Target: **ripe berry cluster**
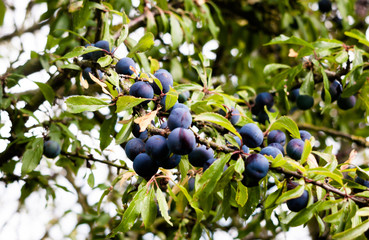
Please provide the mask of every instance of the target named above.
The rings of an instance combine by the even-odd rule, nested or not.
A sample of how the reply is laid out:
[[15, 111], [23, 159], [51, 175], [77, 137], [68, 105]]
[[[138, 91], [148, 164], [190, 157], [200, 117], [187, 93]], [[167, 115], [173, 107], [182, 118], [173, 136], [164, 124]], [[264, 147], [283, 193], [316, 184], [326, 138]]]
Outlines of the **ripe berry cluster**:
[[[341, 97], [341, 95], [343, 91], [343, 87], [341, 83], [337, 80], [334, 80], [330, 85], [328, 90], [331, 98], [331, 103], [337, 101], [337, 105], [340, 109], [345, 110], [346, 110], [350, 109], [354, 107], [356, 103], [356, 98], [354, 95], [347, 97]], [[299, 87], [291, 91], [290, 96], [290, 100], [297, 103], [296, 104], [297, 108], [304, 110], [310, 109], [314, 104], [314, 98], [308, 95], [300, 95], [299, 91]], [[325, 91], [323, 87], [321, 94], [321, 98], [324, 102], [325, 100]]]
[[[256, 120], [260, 123], [264, 124], [270, 120], [265, 110], [265, 108], [270, 112], [274, 112], [276, 111], [272, 108], [274, 104], [274, 99], [272, 94], [268, 92], [261, 92], [256, 96], [254, 105], [252, 107], [252, 114], [256, 116]], [[347, 97], [341, 97], [343, 90], [342, 84], [338, 80], [334, 80], [330, 85], [328, 90], [331, 98], [331, 103], [337, 101], [337, 105], [340, 109], [344, 110], [348, 110], [354, 107], [356, 103], [356, 98], [354, 95]], [[289, 93], [289, 98], [291, 102], [296, 102], [296, 107], [301, 110], [308, 110], [314, 106], [314, 98], [311, 96], [303, 94], [300, 94], [300, 88], [293, 88]], [[325, 91], [323, 87], [321, 94], [321, 99], [325, 102]]]
[[[195, 132], [191, 129], [192, 123], [191, 109], [185, 104], [190, 96], [190, 92], [186, 91], [179, 94], [177, 102], [172, 106], [168, 106], [167, 95], [173, 86], [173, 78], [170, 72], [164, 69], [159, 69], [151, 75], [142, 73], [138, 74], [136, 64], [133, 59], [126, 57], [119, 60], [115, 66], [115, 72], [133, 80], [128, 92], [133, 97], [146, 99], [137, 108], [145, 108], [150, 101], [154, 101], [156, 107], [159, 111], [157, 116], [160, 121], [160, 127], [163, 131], [149, 131], [145, 129], [141, 131], [139, 124], [133, 123], [132, 133], [134, 137], [125, 144], [125, 151], [127, 156], [133, 163], [133, 168], [137, 174], [145, 179], [149, 179], [156, 174], [159, 168], [170, 169], [177, 167], [184, 155], [188, 155], [189, 162], [192, 166], [202, 168], [204, 173], [216, 160], [216, 153], [195, 136]], [[272, 130], [265, 135], [256, 123], [247, 123], [240, 128], [236, 125], [240, 119], [240, 111], [235, 107], [225, 107], [218, 110], [219, 114], [227, 118], [237, 128], [241, 138], [234, 136], [238, 146], [232, 154], [232, 160], [244, 159], [243, 184], [248, 187], [259, 186], [260, 181], [267, 176], [269, 169], [269, 162], [281, 155], [287, 154], [291, 158], [297, 161], [301, 159], [304, 148], [304, 141], [311, 138], [310, 133], [300, 130], [301, 139], [292, 139], [287, 143], [285, 132], [278, 130]], [[267, 110], [273, 113], [274, 99], [270, 92], [262, 92], [256, 96], [252, 111], [259, 122], [264, 124], [268, 119]], [[300, 95], [298, 89], [293, 89], [290, 94], [291, 101], [296, 101], [298, 109], [306, 110], [313, 106], [314, 100], [311, 96]], [[111, 54], [108, 42], [100, 41], [92, 45], [102, 50], [89, 53], [83, 55], [83, 59], [95, 61], [106, 54]], [[306, 189], [301, 197], [287, 201], [287, 205], [291, 211], [299, 211], [306, 207], [309, 197]], [[342, 107], [341, 101], [342, 85], [336, 81], [331, 84], [329, 91], [332, 101], [337, 100], [339, 107], [349, 109], [346, 105]], [[85, 68], [82, 74], [87, 81], [91, 81], [90, 73], [101, 79], [103, 74], [97, 69]], [[60, 152], [60, 147], [51, 153], [59, 152], [55, 155], [49, 153], [49, 144], [45, 143], [44, 154], [49, 157], [56, 157]], [[295, 188], [297, 184], [291, 181], [286, 185], [289, 190]], [[159, 124], [152, 121], [152, 128]], [[324, 90], [321, 97], [324, 101]], [[225, 166], [224, 171], [228, 168]]]

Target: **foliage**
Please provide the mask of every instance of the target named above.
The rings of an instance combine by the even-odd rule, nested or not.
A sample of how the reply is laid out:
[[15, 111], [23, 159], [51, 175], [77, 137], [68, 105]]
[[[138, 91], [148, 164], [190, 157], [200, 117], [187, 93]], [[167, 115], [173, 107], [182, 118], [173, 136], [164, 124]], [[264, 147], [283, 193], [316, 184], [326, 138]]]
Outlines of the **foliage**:
[[[369, 178], [366, 171], [368, 160], [364, 153], [369, 144], [367, 140], [369, 129], [368, 41], [365, 35], [367, 14], [361, 5], [364, 1], [334, 1], [332, 11], [325, 13], [318, 11], [317, 1], [217, 1], [167, 0], [125, 1], [60, 1], [30, 1], [28, 8], [46, 3], [47, 9], [36, 24], [30, 28], [0, 37], [0, 42], [5, 43], [27, 32], [33, 32], [45, 25], [50, 27], [44, 52], [32, 52], [30, 59], [20, 66], [15, 61], [1, 77], [0, 102], [1, 112], [11, 120], [10, 132], [1, 137], [6, 146], [0, 154], [1, 181], [8, 185], [18, 181], [23, 183], [19, 202], [21, 207], [30, 195], [43, 189], [46, 198], [55, 199], [57, 188], [76, 193], [81, 209], [76, 227], [86, 223], [90, 227], [89, 238], [138, 239], [150, 232], [162, 239], [198, 239], [202, 236], [213, 238], [216, 230], [230, 232], [236, 228], [238, 239], [271, 238], [296, 226], [308, 225], [313, 239], [320, 237], [336, 239], [365, 239], [364, 233], [369, 229], [368, 216], [369, 192], [365, 183]], [[140, 176], [135, 173], [132, 162], [125, 155], [119, 156], [110, 153], [123, 149], [128, 141], [134, 137], [135, 126], [148, 133], [143, 139], [153, 135], [169, 136], [171, 130], [160, 127], [183, 94], [191, 94], [184, 102], [192, 116], [191, 129], [198, 144], [214, 149], [214, 157], [206, 170], [191, 165], [186, 154], [182, 155], [179, 165], [171, 170], [160, 168], [154, 176]], [[288, 136], [286, 141], [302, 137], [301, 129], [308, 130], [314, 137], [305, 140], [297, 158], [290, 156], [266, 156], [270, 166], [266, 178], [250, 180], [251, 159], [247, 159], [267, 145], [266, 136], [273, 130], [281, 130]], [[254, 122], [262, 131], [263, 143], [245, 150], [237, 140], [251, 139], [254, 133], [244, 134], [243, 126]], [[48, 72], [48, 78], [35, 82], [38, 89], [17, 93], [12, 90], [18, 86], [23, 87], [21, 80], [40, 71]], [[76, 184], [75, 179], [81, 172], [85, 173], [84, 182], [101, 193], [100, 201], [88, 204], [87, 197]], [[129, 91], [135, 81], [143, 81], [162, 90], [151, 98], [144, 98]], [[138, 65], [129, 67], [132, 75], [117, 74], [115, 66], [122, 57], [131, 57]], [[52, 140], [55, 148], [61, 147], [61, 153], [54, 160], [42, 156], [45, 141]], [[175, 83], [169, 87], [154, 73], [159, 69], [168, 69]], [[301, 210], [290, 211], [285, 204], [302, 196], [308, 200]], [[95, 178], [101, 168], [107, 168], [109, 173], [104, 183], [96, 184]], [[352, 107], [339, 107], [334, 98], [341, 102], [353, 95], [356, 100]], [[0, 25], [6, 13], [14, 10], [10, 4], [0, 4]], [[273, 102], [259, 103], [256, 96], [269, 91]], [[342, 92], [334, 92], [329, 86], [335, 79], [342, 84]], [[92, 45], [100, 40], [108, 41], [110, 49], [106, 50]], [[292, 91], [299, 88], [298, 101], [292, 99]], [[107, 211], [108, 204], [115, 204], [116, 214]], [[62, 185], [60, 178], [66, 179], [74, 189]], [[220, 219], [230, 219], [230, 225], [222, 225]], [[312, 106], [302, 105], [312, 98]], [[338, 152], [330, 143], [340, 146]], [[87, 138], [99, 144], [89, 144]], [[49, 175], [45, 168], [54, 169]], [[93, 70], [83, 75], [88, 67]], [[5, 129], [2, 121], [0, 127]]]

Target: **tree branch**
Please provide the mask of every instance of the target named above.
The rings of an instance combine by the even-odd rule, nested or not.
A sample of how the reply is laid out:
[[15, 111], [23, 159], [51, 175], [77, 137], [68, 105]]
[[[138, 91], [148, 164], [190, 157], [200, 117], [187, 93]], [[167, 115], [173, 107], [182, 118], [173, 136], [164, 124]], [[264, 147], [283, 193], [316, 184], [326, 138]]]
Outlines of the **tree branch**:
[[44, 21], [39, 23], [36, 23], [32, 26], [28, 28], [24, 29], [15, 30], [13, 33], [5, 35], [1, 37], [0, 38], [0, 42], [4, 41], [8, 41], [12, 39], [14, 37], [16, 37], [28, 32], [32, 32], [36, 31], [40, 29], [44, 26], [48, 24], [50, 19], [48, 19]]
[[290, 171], [282, 168], [280, 167], [276, 167], [278, 168], [270, 168], [273, 170], [277, 172], [285, 174], [285, 175], [293, 177], [299, 179], [304, 179], [304, 181], [320, 187], [324, 189], [329, 192], [331, 192], [343, 198], [348, 198], [358, 203], [366, 205], [369, 205], [369, 198], [359, 197], [345, 193], [327, 183], [323, 182], [316, 181], [308, 178], [299, 173]]
[[330, 135], [343, 138], [351, 141], [356, 143], [360, 146], [367, 148], [369, 148], [369, 141], [368, 141], [363, 137], [353, 135], [346, 133], [344, 133], [334, 129], [322, 126], [315, 126], [310, 124], [304, 123], [298, 123], [298, 127], [302, 129], [310, 130], [315, 131], [322, 131]]
[[90, 161], [102, 163], [107, 165], [110, 166], [117, 168], [118, 170], [123, 169], [129, 170], [128, 169], [126, 166], [116, 164], [110, 161], [97, 159], [93, 158], [92, 155], [88, 156], [79, 154], [78, 153], [74, 153], [62, 152], [62, 155], [64, 155], [70, 158], [73, 157], [82, 158], [80, 159], [85, 159], [87, 162]]

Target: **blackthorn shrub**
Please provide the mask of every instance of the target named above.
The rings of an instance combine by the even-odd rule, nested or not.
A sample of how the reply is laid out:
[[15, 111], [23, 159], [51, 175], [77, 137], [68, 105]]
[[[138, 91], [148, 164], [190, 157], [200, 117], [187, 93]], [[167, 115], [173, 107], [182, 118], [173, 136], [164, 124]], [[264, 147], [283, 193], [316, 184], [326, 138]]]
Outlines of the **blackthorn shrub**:
[[322, 13], [327, 13], [331, 11], [332, 9], [332, 4], [330, 0], [321, 0], [318, 2], [319, 10]]
[[305, 208], [306, 208], [309, 199], [309, 195], [307, 190], [304, 190], [303, 194], [299, 197], [292, 199], [286, 201], [288, 209], [294, 212], [298, 212]]
[[296, 104], [299, 109], [303, 110], [307, 110], [313, 107], [314, 103], [314, 98], [308, 95], [299, 95], [296, 100]]
[[[151, 99], [154, 97], [154, 93], [152, 87], [147, 82], [139, 81], [133, 84], [130, 89], [129, 94], [136, 97], [146, 98]], [[146, 101], [149, 102], [149, 101], [150, 100]]]
[[194, 134], [190, 129], [180, 128], [176, 128], [169, 134], [168, 139], [168, 144], [169, 150], [175, 154], [184, 155], [186, 155], [190, 153], [195, 147], [196, 143], [196, 139]]
[[116, 65], [116, 71], [118, 74], [131, 75], [134, 73], [130, 68], [131, 67], [135, 68], [135, 64], [136, 65], [133, 59], [131, 58], [126, 57], [124, 58], [120, 59]]
[[195, 148], [189, 153], [188, 158], [188, 159], [191, 164], [192, 165], [196, 167], [202, 167], [207, 160], [212, 158], [214, 157], [214, 153], [212, 148], [206, 148], [206, 146], [204, 145], [200, 145], [200, 146]]
[[243, 142], [246, 146], [250, 148], [254, 148], [260, 146], [263, 142], [263, 133], [257, 125], [253, 123], [248, 123], [241, 128], [239, 132], [242, 138]]
[[309, 139], [313, 136], [307, 131], [305, 130], [301, 130], [299, 131], [302, 142], [303, 141], [307, 140], [305, 139], [309, 140], [311, 140]]
[[145, 143], [139, 138], [134, 138], [130, 140], [129, 140], [126, 145], [125, 147], [125, 151], [128, 158], [133, 161], [138, 154], [145, 152]]
[[283, 156], [282, 152], [277, 148], [272, 146], [268, 146], [264, 148], [260, 151], [260, 154], [265, 155], [271, 156], [276, 159], [277, 155], [281, 154]]
[[192, 122], [192, 118], [191, 113], [187, 110], [183, 108], [177, 108], [172, 110], [168, 118], [167, 123], [170, 130], [174, 130], [174, 129], [179, 127], [184, 128], [188, 128], [190, 127]]
[[43, 155], [49, 158], [53, 158], [57, 157], [60, 153], [61, 151], [61, 147], [59, 143], [55, 141], [51, 140], [49, 140], [44, 142], [43, 151]]
[[272, 143], [280, 143], [282, 146], [285, 145], [286, 137], [285, 133], [280, 130], [274, 130], [270, 131], [267, 137], [267, 141], [269, 146]]
[[152, 158], [146, 153], [141, 153], [137, 155], [133, 162], [133, 167], [136, 173], [140, 176], [147, 179], [152, 177], [158, 170], [158, 166], [156, 162], [157, 161], [152, 160]]
[[161, 167], [165, 169], [172, 169], [176, 167], [177, 167], [181, 160], [181, 155], [173, 154], [173, 155], [166, 158], [160, 158], [156, 160], [159, 167]]
[[140, 126], [138, 124], [134, 123], [133, 122], [132, 133], [136, 138], [139, 138], [143, 140], [144, 142], [148, 137], [148, 133], [147, 129], [142, 132], [140, 132]]
[[[158, 69], [154, 74], [154, 75], [160, 82], [162, 86], [162, 91], [163, 93], [167, 93], [170, 89], [170, 87], [173, 87], [173, 78], [172, 76], [167, 70], [163, 69]], [[155, 82], [154, 80], [151, 84], [154, 90], [154, 93], [160, 95], [161, 93], [160, 89]]]
[[355, 106], [356, 102], [356, 98], [355, 96], [351, 96], [347, 98], [345, 98], [339, 97], [337, 101], [337, 104], [339, 108], [343, 110], [347, 110], [353, 108]]
[[145, 150], [148, 155], [151, 156], [152, 159], [157, 161], [160, 159], [164, 159], [168, 158], [170, 153], [169, 150], [167, 143], [167, 139], [164, 137], [160, 135], [155, 135], [153, 136], [152, 136], [146, 141]]
[[284, 157], [285, 152], [284, 147], [279, 143], [272, 143], [267, 146], [269, 146], [278, 148], [281, 152]]
[[290, 157], [295, 160], [300, 160], [303, 152], [304, 146], [304, 141], [303, 141], [300, 139], [293, 139], [289, 141], [286, 148], [287, 154]]
[[179, 103], [183, 103], [187, 101], [190, 96], [190, 92], [189, 91], [185, 91], [181, 93], [180, 93], [178, 97], [178, 101]]
[[[335, 80], [330, 84], [329, 88], [329, 92], [331, 96], [331, 102], [333, 102], [337, 100], [340, 96], [342, 92], [343, 88], [341, 83], [339, 81]], [[325, 92], [323, 88], [321, 95], [321, 96], [324, 102], [325, 99]]]

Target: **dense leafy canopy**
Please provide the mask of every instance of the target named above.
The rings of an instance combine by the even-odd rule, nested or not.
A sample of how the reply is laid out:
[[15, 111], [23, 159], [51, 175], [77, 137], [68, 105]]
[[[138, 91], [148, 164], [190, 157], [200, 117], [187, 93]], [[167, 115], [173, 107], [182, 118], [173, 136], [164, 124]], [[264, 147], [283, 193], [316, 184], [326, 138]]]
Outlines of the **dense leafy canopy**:
[[[63, 234], [71, 238], [80, 225], [89, 225], [89, 239], [140, 239], [149, 232], [162, 239], [198, 239], [202, 236], [213, 238], [216, 231], [221, 230], [239, 239], [272, 238], [292, 227], [308, 225], [312, 238], [365, 239], [364, 233], [369, 230], [369, 176], [366, 170], [369, 162], [365, 152], [369, 146], [369, 88], [367, 24], [368, 1], [340, 0], [303, 1], [199, 0], [150, 0], [142, 1], [92, 0], [64, 1], [29, 1], [27, 9], [32, 12], [40, 5], [45, 6], [45, 11], [34, 25], [0, 37], [0, 43], [5, 45], [29, 32], [34, 33], [47, 25], [49, 32], [44, 52], [32, 52], [27, 61], [15, 60], [1, 76], [0, 102], [1, 108], [1, 125], [0, 180], [8, 186], [21, 181], [20, 207], [33, 193], [42, 192], [51, 202], [57, 197], [58, 189], [76, 194], [81, 209], [74, 231]], [[38, 89], [19, 92], [14, 89], [26, 89], [23, 80], [36, 73], [46, 73], [36, 83]], [[90, 203], [88, 196], [77, 183], [77, 179], [99, 192], [100, 200]], [[0, 24], [3, 24], [4, 15], [16, 11], [11, 2], [0, 3]], [[107, 173], [104, 182], [94, 183], [103, 168]], [[44, 237], [67, 213], [45, 230]], [[115, 211], [108, 211], [113, 204]]]

